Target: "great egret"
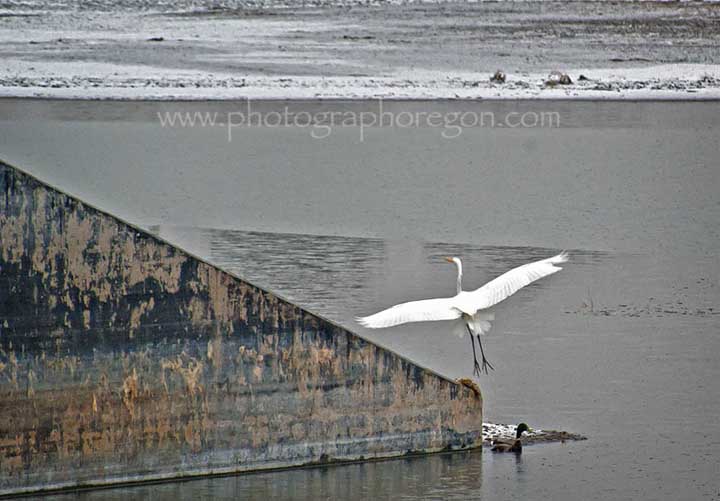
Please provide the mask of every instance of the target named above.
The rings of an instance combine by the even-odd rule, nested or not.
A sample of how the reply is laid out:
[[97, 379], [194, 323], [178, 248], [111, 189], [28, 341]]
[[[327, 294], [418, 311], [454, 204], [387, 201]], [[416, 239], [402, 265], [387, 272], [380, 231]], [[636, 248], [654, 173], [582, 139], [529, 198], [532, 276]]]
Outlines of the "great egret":
[[[359, 323], [368, 328], [384, 328], [411, 322], [431, 321], [463, 319], [472, 344], [474, 360], [474, 373], [478, 376], [482, 370], [487, 374], [489, 368], [495, 370], [485, 357], [480, 335], [489, 332], [494, 315], [490, 308], [536, 280], [555, 273], [563, 269], [557, 265], [568, 261], [568, 254], [563, 252], [553, 257], [519, 266], [496, 278], [474, 291], [462, 291], [462, 261], [456, 257], [445, 259], [456, 264], [458, 273], [457, 280], [457, 293], [454, 297], [429, 299], [402, 303], [369, 316], [355, 318]], [[481, 351], [482, 368], [478, 362], [476, 355], [474, 337], [476, 338]]]

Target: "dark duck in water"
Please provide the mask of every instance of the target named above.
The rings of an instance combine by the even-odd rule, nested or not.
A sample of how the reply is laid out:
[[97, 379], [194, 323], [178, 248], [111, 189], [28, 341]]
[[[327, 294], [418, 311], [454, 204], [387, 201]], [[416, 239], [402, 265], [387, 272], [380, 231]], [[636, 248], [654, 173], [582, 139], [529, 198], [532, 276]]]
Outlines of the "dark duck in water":
[[526, 423], [520, 423], [517, 427], [516, 436], [515, 440], [511, 442], [505, 441], [494, 441], [493, 446], [491, 450], [494, 452], [512, 452], [518, 454], [522, 452], [522, 448], [521, 437], [524, 432], [528, 432], [532, 431]]

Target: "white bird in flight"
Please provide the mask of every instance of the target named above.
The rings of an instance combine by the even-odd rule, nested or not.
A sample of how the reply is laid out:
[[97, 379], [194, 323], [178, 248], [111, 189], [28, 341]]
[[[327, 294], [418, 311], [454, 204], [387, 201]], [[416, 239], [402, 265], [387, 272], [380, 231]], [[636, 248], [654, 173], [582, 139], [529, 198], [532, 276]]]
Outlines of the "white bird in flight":
[[[490, 308], [504, 300], [522, 288], [539, 279], [557, 272], [563, 269], [557, 265], [568, 261], [568, 254], [563, 252], [553, 257], [519, 266], [496, 278], [474, 291], [462, 291], [462, 261], [455, 257], [445, 259], [456, 264], [458, 273], [457, 278], [457, 294], [453, 297], [429, 299], [402, 303], [369, 316], [355, 318], [359, 323], [368, 328], [384, 328], [411, 322], [431, 321], [463, 319], [471, 340], [474, 359], [474, 373], [478, 376], [482, 370], [487, 374], [489, 368], [495, 370], [485, 357], [480, 336], [489, 332], [494, 315]], [[474, 337], [476, 337], [482, 355], [482, 369], [476, 356]]]

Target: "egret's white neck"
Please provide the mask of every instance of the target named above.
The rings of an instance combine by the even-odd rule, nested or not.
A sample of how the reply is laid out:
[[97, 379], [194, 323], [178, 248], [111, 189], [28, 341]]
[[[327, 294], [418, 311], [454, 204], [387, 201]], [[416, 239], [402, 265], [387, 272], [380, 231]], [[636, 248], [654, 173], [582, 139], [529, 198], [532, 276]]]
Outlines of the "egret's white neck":
[[456, 288], [458, 293], [462, 292], [462, 277], [463, 273], [462, 268], [462, 263], [460, 259], [458, 258], [453, 258], [453, 262], [456, 264], [457, 268], [457, 286]]

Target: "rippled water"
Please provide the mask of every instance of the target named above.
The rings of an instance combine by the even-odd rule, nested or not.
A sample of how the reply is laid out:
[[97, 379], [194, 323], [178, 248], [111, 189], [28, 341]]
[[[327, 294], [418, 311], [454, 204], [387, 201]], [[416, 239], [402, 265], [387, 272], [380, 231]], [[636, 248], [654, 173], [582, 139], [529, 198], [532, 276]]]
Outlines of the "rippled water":
[[[570, 430], [589, 436], [586, 442], [527, 446], [520, 458], [493, 455], [485, 451], [335, 467], [257, 474], [80, 494], [76, 497], [190, 499], [214, 497], [324, 499], [694, 499], [718, 497], [717, 460], [720, 455], [719, 328], [720, 172], [718, 103], [554, 103], [570, 119], [568, 126], [552, 130], [469, 130], [451, 142], [430, 129], [370, 129], [362, 143], [354, 130], [339, 130], [329, 141], [310, 140], [305, 129], [249, 129], [230, 144], [218, 130], [161, 128], [150, 119], [123, 119], [122, 105], [110, 105], [114, 118], [107, 120], [84, 104], [73, 117], [73, 103], [52, 103], [56, 119], [37, 111], [19, 118], [15, 102], [12, 120], [0, 121], [0, 157], [15, 163], [202, 256], [450, 377], [468, 376], [473, 366], [466, 340], [449, 336], [441, 324], [401, 326], [381, 331], [363, 330], [351, 319], [405, 300], [454, 294], [455, 270], [440, 257], [455, 254], [465, 259], [465, 288], [475, 288], [513, 266], [567, 249], [573, 257], [562, 272], [524, 289], [500, 307], [485, 349], [496, 370], [480, 379], [488, 420]], [[536, 109], [548, 103], [516, 103], [491, 106]], [[453, 103], [413, 103], [441, 111]]]

